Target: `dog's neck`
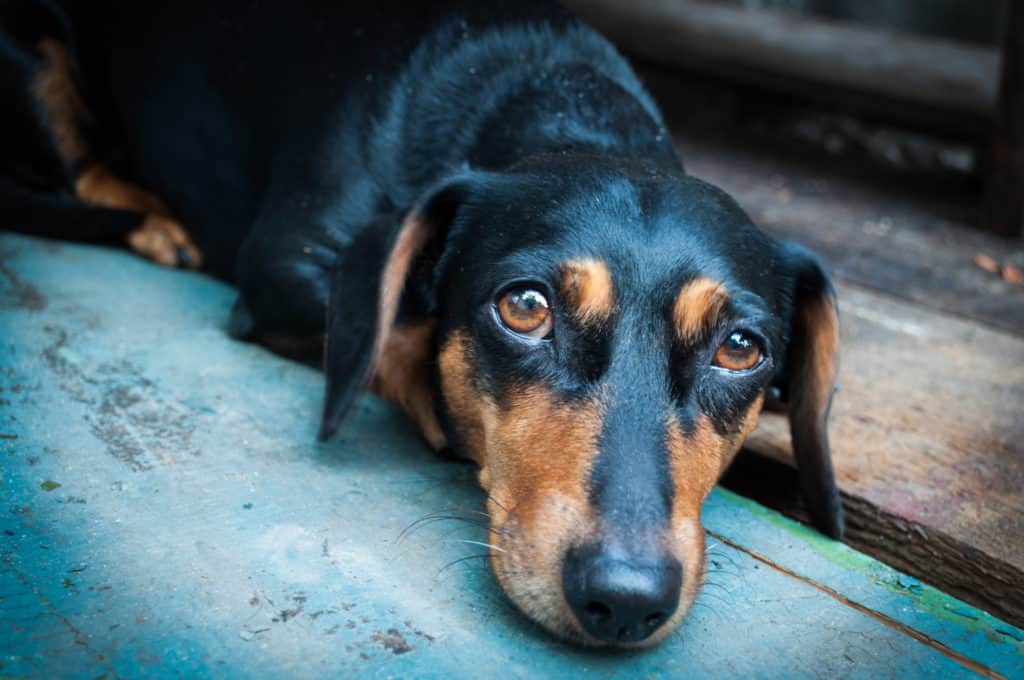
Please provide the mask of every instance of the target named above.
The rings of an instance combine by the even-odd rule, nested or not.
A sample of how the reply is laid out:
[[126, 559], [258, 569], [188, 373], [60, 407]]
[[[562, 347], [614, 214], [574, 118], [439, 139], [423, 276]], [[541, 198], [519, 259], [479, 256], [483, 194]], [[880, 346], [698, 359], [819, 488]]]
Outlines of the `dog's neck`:
[[[392, 158], [385, 175], [393, 179], [391, 204], [403, 207], [444, 176], [467, 166], [488, 170], [503, 170], [535, 154], [566, 152], [639, 159], [674, 170], [682, 168], [659, 112], [633, 72], [627, 68], [609, 43], [589, 29], [573, 25], [560, 27], [525, 25], [520, 28], [481, 32], [466, 38], [457, 31], [443, 31], [416, 49], [396, 82], [379, 118], [384, 121], [416, 121], [415, 125], [398, 126], [405, 138], [397, 145], [386, 139], [375, 158], [388, 157], [387, 149], [417, 149], [417, 158]], [[563, 40], [551, 41], [552, 31], [564, 32]]]
[[562, 152], [641, 159], [673, 169], [681, 167], [663, 123], [645, 108], [633, 93], [587, 64], [572, 63], [563, 65], [524, 85], [522, 89], [504, 99], [482, 120], [472, 144], [466, 151], [469, 165], [485, 169], [501, 170], [533, 155]]

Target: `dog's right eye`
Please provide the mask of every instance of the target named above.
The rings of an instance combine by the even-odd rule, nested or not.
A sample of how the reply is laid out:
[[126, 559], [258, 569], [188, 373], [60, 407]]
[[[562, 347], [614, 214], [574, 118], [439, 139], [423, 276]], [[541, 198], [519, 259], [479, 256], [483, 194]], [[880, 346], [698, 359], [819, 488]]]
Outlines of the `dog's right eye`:
[[496, 306], [499, 318], [504, 326], [513, 332], [527, 337], [539, 339], [545, 337], [551, 332], [553, 325], [552, 314], [547, 300], [544, 295], [535, 289], [524, 287], [507, 290], [501, 297]]
[[732, 332], [717, 350], [713, 360], [715, 366], [736, 372], [748, 370], [758, 365], [763, 356], [760, 346], [755, 338], [747, 332], [738, 330]]

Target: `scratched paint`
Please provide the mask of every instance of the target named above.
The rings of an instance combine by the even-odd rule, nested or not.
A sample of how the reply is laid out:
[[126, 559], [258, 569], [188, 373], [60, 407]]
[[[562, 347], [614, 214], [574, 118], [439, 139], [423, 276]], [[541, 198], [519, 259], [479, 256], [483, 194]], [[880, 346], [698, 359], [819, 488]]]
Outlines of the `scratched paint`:
[[[0, 676], [303, 677], [512, 677], [875, 677], [972, 676], [962, 664], [748, 554], [748, 549], [877, 611], [930, 631], [967, 656], [1013, 676], [1008, 645], [937, 615], [931, 601], [921, 601], [864, 576], [870, 558], [826, 559], [770, 512], [718, 491], [708, 504], [708, 526], [743, 547], [711, 546], [708, 584], [681, 632], [653, 651], [627, 654], [580, 650], [553, 639], [519, 615], [497, 587], [475, 542], [486, 536], [474, 522], [483, 502], [471, 467], [434, 458], [396, 410], [369, 396], [361, 401], [335, 443], [315, 443], [322, 380], [318, 372], [226, 338], [223, 328], [232, 299], [231, 288], [194, 274], [165, 270], [120, 252], [0, 235], [4, 268], [47, 303], [0, 308], [0, 649]], [[48, 491], [40, 486], [48, 480], [62, 484]]]
[[[829, 564], [841, 569], [845, 579], [834, 582], [835, 590], [858, 603], [864, 594], [863, 584], [883, 588], [899, 598], [890, 602], [897, 605], [878, 611], [970, 656], [973, 651], [991, 667], [1013, 674], [1024, 670], [1024, 631], [845, 545], [828, 539], [815, 531], [753, 501], [719, 487], [708, 502], [706, 524], [712, 531], [720, 529], [723, 536], [736, 539], [752, 550], [768, 557], [775, 557], [784, 551], [795, 572], [815, 580], [822, 563], [807, 559], [792, 559], [807, 549]], [[767, 531], [759, 524], [756, 534], [737, 530], [744, 524], [737, 521], [737, 507], [769, 523], [775, 531]], [[980, 637], [990, 642], [980, 653], [972, 646]], [[717, 521], [719, 511], [728, 512], [729, 522], [720, 526]], [[927, 616], [927, 625], [919, 625], [923, 615]]]

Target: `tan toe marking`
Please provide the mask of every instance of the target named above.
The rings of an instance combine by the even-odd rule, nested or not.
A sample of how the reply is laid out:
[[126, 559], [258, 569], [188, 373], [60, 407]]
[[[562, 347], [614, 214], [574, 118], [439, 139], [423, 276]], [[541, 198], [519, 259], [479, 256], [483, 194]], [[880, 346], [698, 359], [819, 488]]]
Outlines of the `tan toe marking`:
[[146, 213], [147, 217], [139, 227], [127, 235], [126, 240], [133, 251], [164, 266], [198, 269], [202, 263], [201, 253], [182, 225], [171, 216], [171, 211], [158, 196], [117, 176], [102, 164], [92, 164], [76, 178], [75, 188], [76, 196], [85, 203], [111, 208], [129, 210]]
[[[170, 218], [159, 215], [150, 214], [139, 228], [129, 233], [127, 239], [130, 248], [137, 253], [160, 264], [171, 267], [180, 266], [196, 269], [201, 266], [201, 253], [191, 240], [181, 224]], [[187, 262], [182, 262], [181, 253]]]

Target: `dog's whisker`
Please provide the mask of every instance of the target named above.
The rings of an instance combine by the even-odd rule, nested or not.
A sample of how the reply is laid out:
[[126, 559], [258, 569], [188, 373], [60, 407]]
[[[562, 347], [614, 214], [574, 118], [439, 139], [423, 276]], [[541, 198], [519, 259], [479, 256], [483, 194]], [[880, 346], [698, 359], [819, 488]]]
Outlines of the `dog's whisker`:
[[475, 545], [486, 548], [495, 550], [499, 552], [505, 553], [509, 552], [505, 549], [494, 545], [489, 543], [483, 542], [467, 539], [451, 539], [452, 542], [457, 542]]
[[488, 523], [479, 520], [475, 518], [465, 517], [452, 514], [433, 513], [416, 520], [402, 530], [397, 539], [398, 543], [410, 534], [419, 529], [434, 523], [442, 521], [458, 521], [487, 529], [491, 529]]
[[488, 554], [475, 554], [462, 557], [448, 563], [439, 569], [435, 577], [435, 578], [439, 577], [442, 573], [450, 568], [467, 561], [481, 559], [486, 559], [491, 556]]
[[733, 604], [730, 600], [710, 592], [703, 590], [700, 595], [698, 599], [704, 597], [712, 599], [728, 606]]
[[500, 509], [504, 510], [507, 516], [511, 516], [513, 515], [512, 511], [499, 501], [492, 495], [488, 493], [487, 500], [494, 502]]
[[702, 587], [706, 589], [710, 587], [714, 588], [718, 588], [727, 593], [732, 593], [731, 589], [727, 585], [723, 584], [706, 581]]
[[[444, 517], [442, 518], [436, 518], [435, 521], [442, 521], [449, 520], [461, 522], [490, 531], [502, 536], [507, 536], [508, 532], [503, 527], [496, 527], [486, 522], [475, 518], [453, 517]], [[445, 534], [446, 537], [464, 527], [455, 527]]]

